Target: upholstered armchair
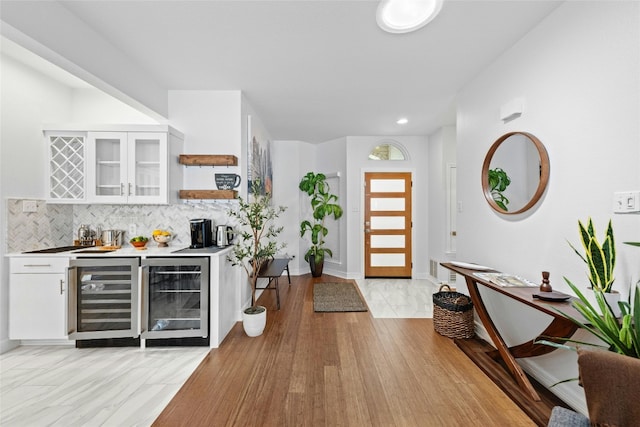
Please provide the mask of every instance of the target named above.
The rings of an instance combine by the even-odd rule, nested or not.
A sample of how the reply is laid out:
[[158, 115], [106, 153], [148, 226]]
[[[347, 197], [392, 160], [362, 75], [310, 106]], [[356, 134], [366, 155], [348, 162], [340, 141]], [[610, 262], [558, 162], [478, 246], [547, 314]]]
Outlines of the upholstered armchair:
[[640, 425], [640, 404], [638, 398], [640, 394], [640, 359], [622, 355], [608, 351], [579, 349], [578, 354], [578, 360], [580, 380], [585, 392], [586, 401], [589, 414], [589, 418], [565, 408], [555, 407], [552, 412], [548, 426], [553, 427], [593, 426], [610, 427], [631, 427]]

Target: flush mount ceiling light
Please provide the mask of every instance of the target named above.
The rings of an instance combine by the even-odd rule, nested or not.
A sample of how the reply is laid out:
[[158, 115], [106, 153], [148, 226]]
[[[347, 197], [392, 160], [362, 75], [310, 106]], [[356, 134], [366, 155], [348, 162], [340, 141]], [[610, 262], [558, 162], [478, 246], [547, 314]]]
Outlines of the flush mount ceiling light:
[[397, 124], [403, 125], [408, 123], [408, 119], [406, 118], [401, 118], [396, 121]]
[[441, 9], [443, 0], [382, 0], [378, 6], [376, 17], [378, 25], [384, 30], [391, 33], [405, 33], [417, 30], [425, 25], [437, 16]]

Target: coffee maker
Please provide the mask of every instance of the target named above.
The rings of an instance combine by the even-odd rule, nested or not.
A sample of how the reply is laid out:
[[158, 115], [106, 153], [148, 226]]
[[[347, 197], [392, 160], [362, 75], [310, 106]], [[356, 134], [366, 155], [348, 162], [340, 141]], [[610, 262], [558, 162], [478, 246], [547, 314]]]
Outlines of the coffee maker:
[[212, 223], [210, 219], [191, 219], [190, 223], [191, 243], [190, 248], [201, 248], [208, 247], [213, 245], [212, 236]]

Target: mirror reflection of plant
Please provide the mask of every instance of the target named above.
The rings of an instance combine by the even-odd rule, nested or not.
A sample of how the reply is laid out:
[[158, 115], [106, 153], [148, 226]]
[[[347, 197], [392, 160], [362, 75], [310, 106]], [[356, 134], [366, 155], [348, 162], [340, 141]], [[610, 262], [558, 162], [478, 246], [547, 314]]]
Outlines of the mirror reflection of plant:
[[489, 169], [488, 174], [488, 181], [491, 194], [496, 204], [503, 210], [508, 211], [507, 205], [509, 204], [509, 199], [502, 194], [510, 184], [511, 180], [502, 168], [495, 168], [493, 169]]
[[252, 305], [248, 312], [259, 312], [259, 308], [255, 306], [256, 286], [258, 278], [257, 272], [261, 269], [265, 262], [274, 257], [279, 251], [285, 247], [285, 243], [277, 243], [276, 238], [283, 231], [283, 226], [277, 227], [274, 222], [286, 209], [285, 206], [274, 207], [271, 203], [271, 193], [261, 194], [261, 185], [258, 179], [252, 182], [252, 189], [253, 201], [247, 201], [239, 197], [237, 209], [229, 210], [229, 216], [236, 219], [239, 228], [236, 232], [238, 239], [227, 259], [235, 266], [241, 266], [245, 271], [250, 282], [252, 290]]

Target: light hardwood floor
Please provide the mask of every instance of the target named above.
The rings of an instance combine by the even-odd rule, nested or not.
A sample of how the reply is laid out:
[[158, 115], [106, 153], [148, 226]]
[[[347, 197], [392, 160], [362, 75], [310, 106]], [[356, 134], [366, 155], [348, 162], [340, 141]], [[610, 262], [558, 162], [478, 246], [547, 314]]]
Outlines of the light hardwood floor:
[[473, 364], [450, 340], [434, 332], [432, 319], [375, 319], [368, 313], [317, 313], [313, 312], [312, 289], [314, 281], [342, 281], [332, 277], [314, 279], [307, 275], [292, 278], [291, 287], [281, 280], [281, 311], [275, 311], [275, 294], [267, 291], [260, 301], [269, 308], [267, 328], [262, 336], [251, 339], [244, 334], [241, 324], [237, 324], [219, 348], [211, 351], [156, 420], [153, 426], [366, 426], [530, 426], [535, 424]]

